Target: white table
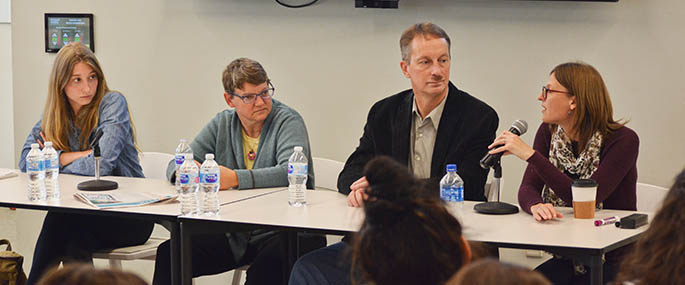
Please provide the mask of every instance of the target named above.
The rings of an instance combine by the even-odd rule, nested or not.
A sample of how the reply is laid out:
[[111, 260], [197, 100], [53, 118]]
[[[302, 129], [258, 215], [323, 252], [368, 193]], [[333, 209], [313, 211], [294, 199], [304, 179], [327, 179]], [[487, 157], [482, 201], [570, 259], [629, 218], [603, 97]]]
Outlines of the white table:
[[[94, 177], [60, 174], [59, 181], [61, 197], [58, 201], [43, 202], [36, 202], [28, 200], [27, 193], [28, 178], [25, 173], [21, 173], [16, 177], [0, 179], [0, 207], [56, 211], [61, 212], [80, 214], [113, 216], [153, 221], [162, 225], [170, 231], [172, 255], [172, 279], [175, 284], [181, 284], [180, 239], [180, 226], [178, 216], [180, 212], [180, 203], [176, 201], [170, 203], [156, 204], [135, 207], [107, 209], [98, 209], [76, 199], [73, 194], [79, 191], [77, 187], [78, 183], [92, 179]], [[156, 179], [121, 177], [102, 177], [102, 179], [116, 181], [119, 185], [118, 190], [110, 190], [116, 192], [126, 191], [139, 192], [147, 192], [165, 194], [176, 194], [175, 187], [165, 180]], [[263, 189], [219, 191], [220, 204], [228, 205], [283, 189], [268, 189]], [[99, 193], [106, 193], [111, 191], [103, 191]]]
[[[604, 254], [611, 251], [634, 242], [647, 227], [643, 226], [635, 230], [619, 229], [612, 225], [595, 227], [592, 220], [573, 219], [572, 208], [559, 208], [564, 215], [562, 219], [540, 222], [535, 221], [532, 216], [524, 212], [510, 215], [485, 215], [476, 213], [472, 208], [477, 202], [466, 201], [459, 218], [462, 224], [465, 237], [470, 240], [484, 242], [501, 247], [544, 250], [574, 258], [591, 267], [593, 284], [602, 284], [602, 259]], [[265, 228], [277, 230], [302, 231], [331, 234], [341, 234], [357, 232], [363, 220], [364, 216], [362, 209], [347, 207], [345, 196], [334, 191], [316, 190], [307, 192], [307, 206], [298, 208], [287, 206], [287, 191], [282, 191], [227, 205], [221, 207], [221, 214], [217, 217], [181, 217], [182, 247], [182, 270], [186, 271], [185, 277], [191, 272], [189, 257], [192, 249], [188, 247], [193, 233], [212, 231], [229, 231], [234, 229]], [[631, 211], [601, 210], [596, 213], [596, 218], [615, 216], [623, 217], [635, 212]], [[291, 263], [296, 251], [288, 248]], [[290, 235], [289, 244], [293, 245], [294, 239]], [[190, 279], [184, 279], [184, 284], [189, 284]]]

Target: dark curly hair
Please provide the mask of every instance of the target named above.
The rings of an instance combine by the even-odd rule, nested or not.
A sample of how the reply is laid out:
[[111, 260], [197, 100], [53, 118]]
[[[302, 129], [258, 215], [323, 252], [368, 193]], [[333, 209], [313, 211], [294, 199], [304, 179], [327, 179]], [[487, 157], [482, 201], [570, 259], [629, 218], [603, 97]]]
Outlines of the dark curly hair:
[[428, 193], [426, 186], [414, 178], [407, 168], [387, 157], [379, 157], [372, 160], [365, 166], [364, 173], [371, 187], [367, 191], [369, 198], [364, 202], [365, 220], [359, 232], [355, 237], [353, 247], [352, 268], [360, 271], [363, 281], [379, 285], [386, 284], [444, 284], [468, 259], [462, 236], [461, 224], [449, 213], [440, 199]]
[[664, 199], [662, 206], [656, 213], [648, 228], [637, 242], [632, 255], [628, 256], [622, 264], [617, 279], [617, 285], [626, 281], [635, 282], [639, 284], [685, 284], [685, 231], [683, 227], [685, 223], [685, 169], [676, 178], [675, 182]]

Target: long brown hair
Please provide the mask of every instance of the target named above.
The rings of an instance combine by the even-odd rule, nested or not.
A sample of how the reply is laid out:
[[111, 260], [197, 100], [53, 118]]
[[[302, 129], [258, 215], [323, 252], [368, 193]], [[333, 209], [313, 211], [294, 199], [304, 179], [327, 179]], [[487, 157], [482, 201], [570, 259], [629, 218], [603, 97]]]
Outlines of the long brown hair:
[[[61, 48], [57, 55], [50, 75], [47, 100], [43, 112], [41, 127], [47, 141], [52, 141], [55, 148], [65, 151], [77, 151], [70, 149], [68, 139], [72, 131], [71, 124], [81, 130], [79, 141], [81, 150], [86, 149], [91, 132], [96, 129], [99, 117], [99, 106], [103, 98], [110, 91], [99, 62], [91, 50], [81, 43], [74, 42], [68, 44]], [[78, 114], [74, 113], [64, 90], [69, 81], [75, 65], [82, 62], [86, 64], [92, 68], [98, 79], [97, 89], [93, 99], [90, 103], [82, 107]], [[129, 118], [134, 144], [137, 149], [135, 130], [129, 111]]]
[[685, 224], [685, 168], [676, 178], [675, 182], [665, 197], [662, 206], [656, 213], [648, 228], [637, 242], [631, 255], [627, 257], [621, 265], [620, 271], [617, 277], [617, 285], [627, 280], [639, 284], [685, 284], [685, 228], [682, 228]]
[[463, 242], [461, 225], [447, 210], [439, 199], [428, 194], [428, 190], [413, 177], [405, 167], [387, 157], [378, 157], [369, 162], [363, 172], [371, 186], [367, 191], [369, 198], [364, 202], [365, 220], [354, 240], [352, 263], [353, 276], [356, 269], [360, 271], [362, 279], [377, 285], [388, 284], [444, 284], [469, 258]]
[[[599, 72], [592, 66], [588, 64], [580, 62], [567, 62], [557, 66], [549, 73], [554, 75], [558, 82], [569, 91], [569, 96], [575, 96], [577, 106], [573, 114], [573, 129], [578, 140], [580, 149], [582, 150], [595, 132], [599, 131], [602, 136], [608, 135], [613, 131], [621, 127], [626, 123], [614, 120], [613, 115], [613, 109], [608, 90]], [[551, 127], [553, 131], [559, 126], [552, 124]]]

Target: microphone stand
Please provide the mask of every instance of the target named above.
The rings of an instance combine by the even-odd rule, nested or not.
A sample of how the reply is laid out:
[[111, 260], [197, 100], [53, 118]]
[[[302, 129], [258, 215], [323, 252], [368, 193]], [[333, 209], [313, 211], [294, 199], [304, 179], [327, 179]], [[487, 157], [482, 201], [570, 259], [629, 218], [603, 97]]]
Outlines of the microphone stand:
[[501, 179], [502, 175], [501, 161], [498, 158], [492, 167], [494, 171], [493, 180], [488, 197], [490, 202], [485, 202], [474, 205], [474, 210], [479, 213], [484, 214], [502, 215], [507, 214], [511, 214], [518, 213], [520, 209], [516, 206], [504, 202], [500, 202]]
[[96, 143], [93, 149], [93, 153], [95, 161], [95, 180], [91, 180], [82, 182], [77, 185], [77, 189], [84, 191], [104, 191], [117, 189], [118, 185], [116, 181], [102, 180], [100, 178], [100, 151], [99, 144]]

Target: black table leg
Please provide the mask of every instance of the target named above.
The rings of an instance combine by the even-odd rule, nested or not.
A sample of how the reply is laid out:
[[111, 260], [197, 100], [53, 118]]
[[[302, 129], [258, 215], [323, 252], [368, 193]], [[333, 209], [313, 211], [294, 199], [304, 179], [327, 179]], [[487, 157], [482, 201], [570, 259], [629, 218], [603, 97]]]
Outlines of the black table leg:
[[599, 285], [603, 284], [603, 260], [602, 255], [595, 255], [590, 257], [591, 280], [591, 284], [595, 285]]
[[283, 265], [283, 271], [282, 284], [287, 285], [289, 280], [290, 273], [298, 257], [298, 245], [297, 232], [293, 231], [285, 231], [281, 233], [281, 238], [283, 239], [282, 248], [282, 254], [284, 262]]
[[180, 270], [181, 274], [182, 284], [187, 285], [191, 285], [193, 276], [192, 275], [192, 230], [192, 226], [185, 222], [180, 222], [180, 230], [181, 234], [180, 247], [180, 259], [181, 257]]
[[180, 247], [181, 235], [179, 223], [175, 222], [170, 222], [165, 225], [170, 232], [170, 238], [171, 248], [170, 246], [171, 254], [170, 252], [171, 260], [171, 265], [172, 285], [182, 285], [181, 264], [181, 254]]

